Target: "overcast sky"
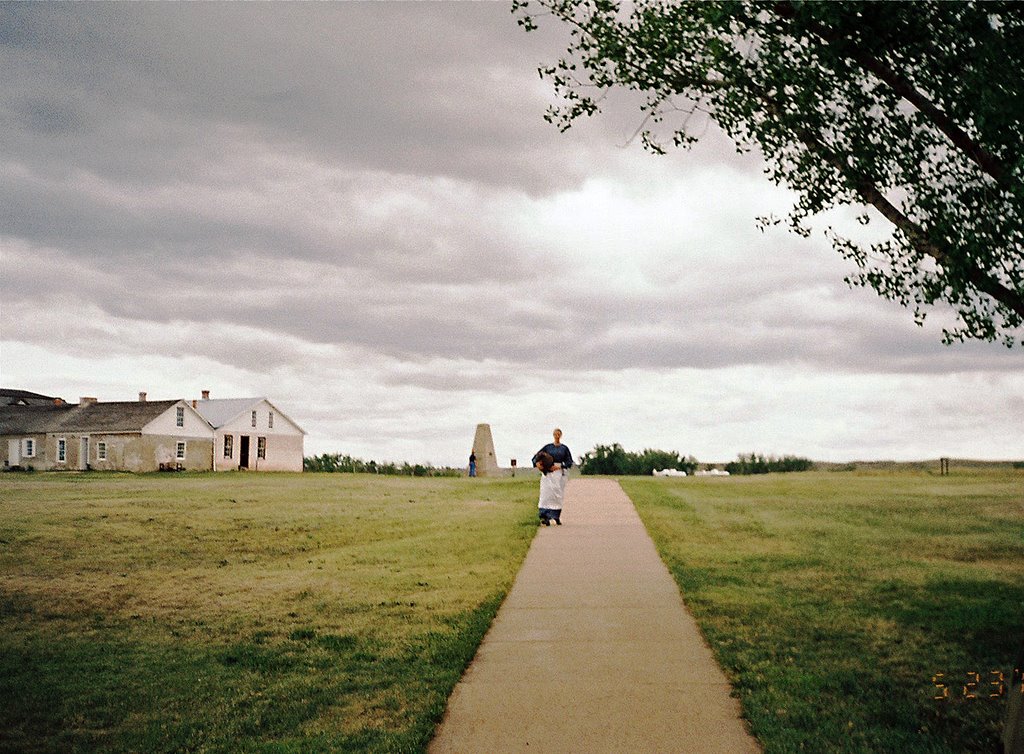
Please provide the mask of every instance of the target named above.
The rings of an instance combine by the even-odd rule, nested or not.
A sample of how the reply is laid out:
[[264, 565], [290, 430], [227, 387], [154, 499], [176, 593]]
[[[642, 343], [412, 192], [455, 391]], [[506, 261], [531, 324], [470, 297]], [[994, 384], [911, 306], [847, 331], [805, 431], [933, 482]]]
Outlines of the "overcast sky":
[[[0, 5], [0, 384], [73, 399], [130, 400], [146, 390], [151, 399], [266, 396], [307, 431], [306, 454], [340, 451], [367, 458], [460, 465], [468, 454], [477, 422], [490, 422], [499, 459], [528, 458], [559, 424], [577, 456], [601, 442], [676, 450], [709, 462], [732, 460], [739, 452], [791, 453], [823, 460], [1024, 457], [1024, 352], [986, 344], [942, 346], [940, 315], [918, 329], [908, 311], [842, 281], [851, 270], [820, 234], [808, 239], [756, 228], [755, 216], [786, 211], [792, 197], [767, 183], [756, 155], [739, 156], [710, 124], [697, 124], [705, 139], [690, 152], [653, 157], [631, 138], [641, 119], [627, 101], [612, 100], [609, 113], [563, 135], [542, 120], [553, 93], [535, 69], [558, 58], [563, 31], [550, 22], [531, 35], [519, 30], [505, 3], [225, 4], [16, 4]], [[851, 228], [853, 212], [827, 220]]]

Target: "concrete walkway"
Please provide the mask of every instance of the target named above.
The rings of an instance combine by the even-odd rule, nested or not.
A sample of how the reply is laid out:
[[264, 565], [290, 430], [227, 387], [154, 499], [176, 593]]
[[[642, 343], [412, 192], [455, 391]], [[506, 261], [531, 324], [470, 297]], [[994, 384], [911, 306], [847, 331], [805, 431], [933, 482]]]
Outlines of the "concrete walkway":
[[756, 741], [747, 732], [730, 689], [628, 497], [614, 480], [574, 478], [567, 487], [562, 527], [540, 528], [513, 587], [465, 675], [453, 691], [444, 720], [430, 746], [430, 754], [496, 754], [500, 752], [613, 752], [620, 754], [647, 752], [689, 752], [735, 754], [761, 751]]

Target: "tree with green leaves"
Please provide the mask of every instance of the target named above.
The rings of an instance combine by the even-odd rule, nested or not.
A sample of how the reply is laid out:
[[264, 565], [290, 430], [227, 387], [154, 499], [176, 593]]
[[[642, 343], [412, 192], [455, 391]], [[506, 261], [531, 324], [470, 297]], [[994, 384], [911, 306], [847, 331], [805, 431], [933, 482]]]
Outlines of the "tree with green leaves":
[[743, 475], [808, 471], [814, 469], [814, 463], [809, 459], [797, 456], [787, 455], [777, 458], [773, 456], [764, 456], [753, 452], [747, 455], [739, 454], [736, 461], [725, 464], [724, 469], [731, 474]]
[[[662, 154], [669, 143], [686, 149], [698, 141], [702, 119], [711, 118], [743, 151], [758, 150], [765, 157], [767, 177], [799, 196], [785, 221], [794, 232], [809, 236], [811, 218], [840, 205], [862, 207], [861, 223], [888, 221], [892, 229], [881, 242], [864, 243], [830, 227], [825, 231], [836, 249], [856, 266], [846, 280], [912, 309], [919, 325], [934, 307], [953, 310], [957, 322], [944, 331], [946, 343], [974, 339], [1024, 345], [1024, 6], [1009, 2], [778, 2], [638, 0], [621, 5], [611, 0], [516, 0], [518, 23], [531, 31], [545, 15], [568, 23], [572, 38], [565, 58], [540, 72], [552, 82], [560, 101], [546, 117], [565, 131], [581, 117], [597, 114], [608, 91], [621, 87], [643, 94], [641, 138], [646, 148]], [[759, 218], [762, 224], [784, 222], [777, 218]]]
[[618, 442], [608, 446], [599, 444], [591, 451], [583, 455], [579, 462], [581, 473], [585, 475], [603, 474], [608, 475], [635, 475], [650, 476], [654, 470], [673, 469], [693, 474], [699, 464], [693, 456], [685, 457], [675, 451], [666, 451], [654, 449], [645, 449], [639, 453], [627, 451]]

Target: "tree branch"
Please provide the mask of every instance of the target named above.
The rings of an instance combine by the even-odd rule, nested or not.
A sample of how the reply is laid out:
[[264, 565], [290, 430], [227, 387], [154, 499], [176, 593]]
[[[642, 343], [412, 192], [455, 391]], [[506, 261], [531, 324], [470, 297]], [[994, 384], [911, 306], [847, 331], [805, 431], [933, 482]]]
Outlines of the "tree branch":
[[[1003, 187], [1011, 188], [1010, 173], [1002, 162], [974, 140], [923, 93], [916, 89], [910, 81], [880, 60], [854, 45], [850, 44], [850, 40], [833, 30], [813, 20], [807, 20], [807, 28], [835, 47], [841, 44], [841, 51], [861, 65], [891, 87], [894, 92], [908, 101], [932, 121], [935, 125], [950, 141]], [[796, 8], [787, 0], [783, 0], [773, 5], [779, 15], [788, 20], [796, 20]]]
[[[881, 214], [904, 233], [911, 244], [916, 250], [931, 257], [946, 269], [957, 266], [966, 271], [966, 279], [977, 289], [1009, 309], [1024, 321], [1024, 295], [1021, 291], [1008, 287], [979, 268], [972, 260], [966, 259], [953, 260], [948, 253], [933, 242], [923, 228], [909, 218], [887, 199], [868, 176], [854, 170], [815, 134], [807, 129], [789, 126], [795, 135], [805, 146], [838, 171], [865, 202], [876, 208]], [[751, 82], [748, 87], [765, 103], [767, 109], [782, 123], [786, 122], [782, 109], [763, 90]]]

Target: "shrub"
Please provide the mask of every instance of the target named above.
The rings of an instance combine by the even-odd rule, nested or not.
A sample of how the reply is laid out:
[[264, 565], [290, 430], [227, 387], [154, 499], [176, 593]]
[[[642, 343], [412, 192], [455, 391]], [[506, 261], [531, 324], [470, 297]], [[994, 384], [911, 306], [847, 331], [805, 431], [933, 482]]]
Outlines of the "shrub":
[[805, 471], [813, 469], [814, 465], [810, 459], [793, 456], [785, 456], [778, 458], [771, 456], [766, 457], [759, 454], [751, 453], [747, 455], [740, 454], [737, 461], [725, 464], [725, 470], [732, 474], [748, 475], [753, 474], [764, 474], [772, 472], [786, 472]]
[[303, 463], [304, 471], [313, 472], [348, 473], [372, 473], [388, 475], [426, 477], [454, 477], [463, 475], [461, 469], [420, 464], [411, 465], [407, 462], [402, 463], [369, 461], [338, 453], [325, 453], [317, 456], [305, 457]]
[[686, 458], [674, 451], [667, 451], [652, 449], [645, 449], [639, 453], [625, 451], [618, 442], [610, 446], [598, 445], [591, 451], [583, 455], [580, 461], [581, 474], [633, 475], [651, 475], [655, 469], [676, 469], [692, 474], [698, 466], [697, 460], [691, 456]]

